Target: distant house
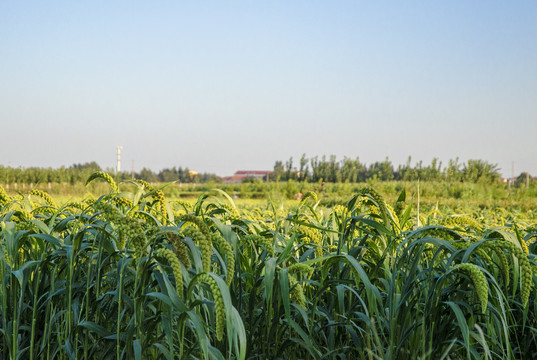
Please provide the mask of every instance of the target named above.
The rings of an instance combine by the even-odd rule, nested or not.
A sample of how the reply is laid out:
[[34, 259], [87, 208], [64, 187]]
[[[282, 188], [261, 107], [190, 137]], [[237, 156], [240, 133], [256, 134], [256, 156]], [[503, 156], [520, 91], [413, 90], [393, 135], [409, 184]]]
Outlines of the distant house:
[[263, 171], [245, 170], [235, 171], [234, 175], [228, 177], [224, 177], [223, 180], [224, 183], [240, 183], [249, 178], [261, 180], [268, 180], [268, 178], [273, 171]]
[[[519, 178], [515, 177], [511, 177], [513, 178], [501, 178], [500, 181], [502, 183], [510, 184], [514, 184], [517, 180]], [[528, 180], [531, 181], [536, 181], [537, 179], [537, 177], [531, 176], [529, 176]]]

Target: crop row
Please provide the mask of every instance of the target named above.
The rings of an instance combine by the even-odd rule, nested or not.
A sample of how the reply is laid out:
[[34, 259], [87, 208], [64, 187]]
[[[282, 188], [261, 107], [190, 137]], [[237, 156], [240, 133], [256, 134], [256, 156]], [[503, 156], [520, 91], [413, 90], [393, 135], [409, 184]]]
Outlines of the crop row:
[[316, 194], [309, 191], [295, 206], [285, 209], [269, 204], [265, 208], [239, 209], [225, 192], [215, 189], [204, 192], [195, 204], [167, 200], [162, 189], [139, 180], [118, 184], [106, 173], [96, 172], [87, 181], [106, 181], [110, 191], [98, 197], [60, 205], [42, 190], [10, 197], [0, 187], [0, 357], [8, 359], [96, 359], [177, 359], [294, 359], [489, 358], [500, 359], [537, 357], [535, 280], [536, 220], [532, 213], [516, 214], [500, 209], [446, 215], [435, 208], [419, 214], [403, 191], [391, 205], [372, 187], [359, 188], [345, 204], [323, 209]]

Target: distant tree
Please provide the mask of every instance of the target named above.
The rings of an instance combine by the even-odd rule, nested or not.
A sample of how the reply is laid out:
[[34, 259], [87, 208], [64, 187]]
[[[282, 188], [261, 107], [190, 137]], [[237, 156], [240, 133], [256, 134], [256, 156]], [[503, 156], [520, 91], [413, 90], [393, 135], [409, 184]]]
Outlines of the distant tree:
[[158, 176], [153, 171], [149, 169], [144, 167], [140, 172], [136, 174], [136, 178], [149, 182], [157, 182], [158, 180]]
[[341, 174], [339, 164], [336, 160], [336, 156], [335, 155], [331, 155], [328, 164], [328, 173], [326, 178], [328, 182], [334, 182], [332, 183], [341, 182]]
[[454, 159], [456, 160], [449, 160], [447, 168], [445, 170], [445, 177], [447, 181], [461, 181], [462, 179], [462, 172], [460, 168], [461, 167], [459, 163], [459, 158]]
[[158, 177], [161, 182], [171, 182], [179, 180], [178, 172], [176, 168], [174, 167], [171, 169], [167, 169], [169, 168], [164, 169], [159, 172]]
[[180, 166], [177, 170], [177, 174], [179, 181], [183, 183], [188, 181], [187, 180], [186, 175], [184, 169], [181, 167]]
[[308, 179], [309, 174], [308, 171], [308, 159], [307, 159], [305, 154], [303, 154], [300, 160], [299, 176], [298, 180], [301, 181], [307, 181]]
[[393, 166], [391, 162], [387, 157], [384, 162], [376, 162], [369, 166], [369, 174], [368, 174], [370, 178], [374, 178], [383, 181], [389, 181], [394, 179], [394, 173]]
[[81, 164], [74, 164], [70, 166], [70, 168], [80, 170], [78, 171], [82, 171], [86, 170], [91, 172], [100, 171], [101, 171], [101, 167], [94, 161], [90, 162], [88, 162]]
[[284, 173], [284, 167], [282, 162], [277, 160], [274, 166], [272, 176], [274, 181], [279, 181]]
[[464, 181], [473, 182], [486, 182], [490, 183], [499, 180], [500, 176], [500, 171], [496, 164], [491, 164], [483, 160], [468, 160], [468, 163], [464, 165], [462, 172]]
[[289, 157], [291, 158], [285, 163], [285, 175], [283, 178], [283, 180], [288, 180], [294, 178], [293, 173], [292, 175], [293, 165], [293, 157]]
[[314, 157], [310, 159], [311, 170], [312, 172], [311, 177], [311, 181], [314, 182], [318, 182], [321, 178], [320, 174], [319, 173], [319, 161], [317, 156]]
[[424, 168], [423, 168], [421, 172], [420, 179], [424, 181], [436, 181], [441, 179], [441, 163], [437, 158], [433, 158], [431, 165]]
[[342, 161], [340, 166], [341, 172], [341, 177], [342, 181], [347, 182], [355, 182], [357, 181], [358, 173], [357, 165], [358, 159], [355, 161], [345, 157]]
[[514, 183], [514, 186], [518, 188], [525, 187], [527, 181], [531, 184], [533, 181], [533, 179], [530, 174], [526, 172], [522, 172], [516, 179]]

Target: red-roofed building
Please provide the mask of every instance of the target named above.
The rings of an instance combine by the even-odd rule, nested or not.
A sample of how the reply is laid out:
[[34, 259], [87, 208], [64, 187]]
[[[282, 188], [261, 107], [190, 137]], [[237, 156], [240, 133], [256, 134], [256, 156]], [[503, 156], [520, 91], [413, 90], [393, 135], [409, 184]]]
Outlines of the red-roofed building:
[[240, 183], [246, 179], [253, 178], [251, 179], [265, 180], [265, 182], [273, 171], [261, 171], [245, 170], [235, 171], [235, 173], [233, 176], [225, 177], [222, 179], [224, 183]]

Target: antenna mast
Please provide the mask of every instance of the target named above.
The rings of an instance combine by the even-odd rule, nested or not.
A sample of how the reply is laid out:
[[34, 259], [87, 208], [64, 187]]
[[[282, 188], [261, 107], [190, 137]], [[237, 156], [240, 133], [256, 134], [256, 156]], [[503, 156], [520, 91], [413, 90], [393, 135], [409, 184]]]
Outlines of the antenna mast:
[[122, 146], [117, 146], [117, 174], [118, 176], [121, 170], [121, 152]]

